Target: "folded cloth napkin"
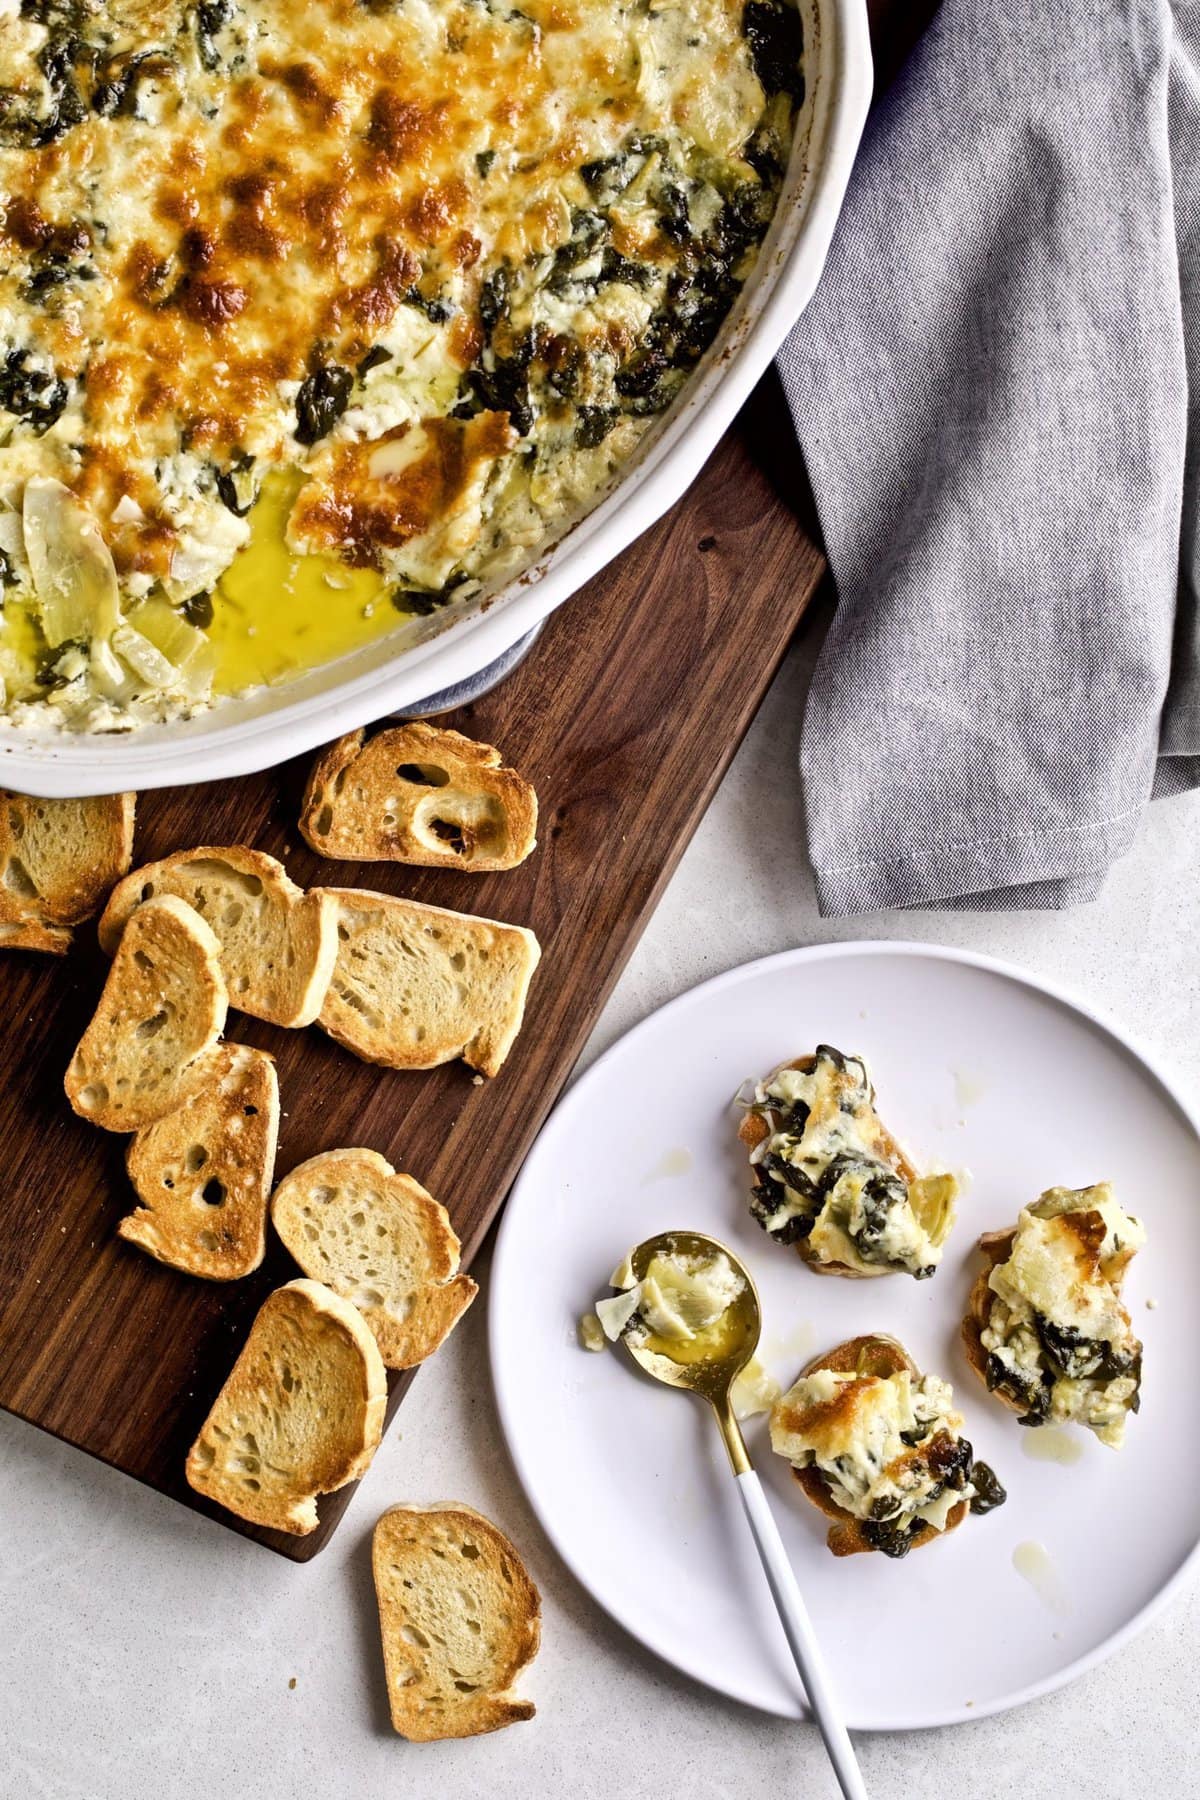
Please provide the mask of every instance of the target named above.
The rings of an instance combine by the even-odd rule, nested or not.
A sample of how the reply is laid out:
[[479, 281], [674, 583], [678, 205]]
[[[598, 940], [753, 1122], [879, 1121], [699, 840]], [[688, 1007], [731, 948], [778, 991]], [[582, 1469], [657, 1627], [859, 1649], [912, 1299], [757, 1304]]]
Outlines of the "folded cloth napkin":
[[810, 846], [822, 911], [831, 914], [931, 904], [1058, 907], [1095, 896], [1112, 861], [1128, 849], [1151, 794], [1200, 785], [1200, 0], [945, 0], [929, 32], [871, 120], [823, 280], [779, 360], [836, 580], [838, 605], [807, 703], [801, 754]]

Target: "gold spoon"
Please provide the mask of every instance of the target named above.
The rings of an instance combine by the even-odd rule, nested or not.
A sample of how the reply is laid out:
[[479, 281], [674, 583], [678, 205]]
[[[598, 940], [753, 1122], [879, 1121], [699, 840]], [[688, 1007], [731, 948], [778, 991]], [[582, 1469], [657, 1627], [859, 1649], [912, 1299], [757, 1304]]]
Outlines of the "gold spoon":
[[638, 1365], [655, 1380], [697, 1394], [711, 1406], [731, 1464], [772, 1597], [845, 1800], [868, 1800], [851, 1742], [829, 1682], [822, 1655], [777, 1526], [748, 1453], [731, 1401], [731, 1386], [757, 1350], [761, 1331], [761, 1308], [754, 1280], [736, 1255], [712, 1237], [691, 1231], [670, 1231], [644, 1241], [632, 1251], [628, 1262], [636, 1280], [643, 1280], [655, 1255], [695, 1257], [709, 1261], [721, 1255], [742, 1279], [742, 1289], [712, 1328], [685, 1342], [667, 1341], [647, 1331], [636, 1343], [624, 1332], [620, 1340]]

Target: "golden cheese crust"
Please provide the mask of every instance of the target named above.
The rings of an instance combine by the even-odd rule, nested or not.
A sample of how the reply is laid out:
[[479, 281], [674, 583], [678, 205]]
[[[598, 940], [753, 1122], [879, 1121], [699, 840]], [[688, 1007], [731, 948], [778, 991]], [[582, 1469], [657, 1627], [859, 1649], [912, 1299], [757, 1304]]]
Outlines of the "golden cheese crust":
[[1051, 1421], [1083, 1423], [1113, 1449], [1121, 1445], [1128, 1416], [1139, 1409], [1143, 1349], [1121, 1295], [1126, 1270], [1146, 1237], [1140, 1220], [1124, 1212], [1108, 1182], [1082, 1189], [1050, 1188], [1020, 1214], [1015, 1229], [985, 1234], [978, 1242], [986, 1260], [971, 1289], [961, 1333], [970, 1365], [984, 1385], [1032, 1427]]
[[[811, 1361], [802, 1372], [802, 1378], [824, 1369], [851, 1377], [827, 1400], [798, 1405], [788, 1393], [774, 1407], [771, 1426], [805, 1437], [820, 1459], [841, 1455], [855, 1437], [858, 1419], [878, 1381], [906, 1370], [917, 1381], [920, 1373], [899, 1341], [878, 1333], [849, 1340]], [[793, 1467], [793, 1477], [812, 1504], [834, 1521], [827, 1535], [827, 1546], [838, 1558], [878, 1549], [861, 1520], [834, 1499], [827, 1477], [815, 1462], [806, 1467]], [[960, 1499], [950, 1507], [941, 1530], [928, 1523], [915, 1523], [908, 1533], [908, 1549], [920, 1548], [953, 1530], [968, 1516], [969, 1503]], [[897, 1477], [906, 1463], [917, 1469], [929, 1453], [929, 1445], [916, 1445], [888, 1466]], [[955, 1439], [942, 1432], [936, 1441], [939, 1449], [952, 1449]], [[956, 1430], [962, 1425], [957, 1413], [952, 1417]]]
[[[248, 539], [247, 511], [273, 469], [299, 472], [288, 543], [380, 572], [400, 612], [419, 612], [513, 572], [597, 494], [679, 389], [738, 294], [771, 217], [804, 95], [800, 17], [784, 0], [704, 0], [685, 8], [638, 0], [245, 0], [0, 0], [0, 570], [17, 606], [0, 632], [0, 664], [9, 702], [50, 700], [78, 723], [168, 713], [206, 699], [202, 675], [174, 685], [152, 657], [115, 635], [118, 614], [176, 668], [193, 646], [138, 603], [163, 602], [203, 633], [224, 571]], [[31, 531], [78, 545], [86, 532], [86, 607], [62, 606]], [[36, 527], [23, 516], [28, 483], [40, 484]]]

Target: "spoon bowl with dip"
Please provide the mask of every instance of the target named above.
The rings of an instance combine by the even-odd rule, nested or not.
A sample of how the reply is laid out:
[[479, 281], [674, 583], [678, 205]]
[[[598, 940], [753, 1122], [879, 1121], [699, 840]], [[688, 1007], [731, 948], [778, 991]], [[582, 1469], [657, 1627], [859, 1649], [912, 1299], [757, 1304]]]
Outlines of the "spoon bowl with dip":
[[713, 1410], [781, 1623], [845, 1800], [866, 1800], [866, 1789], [798, 1584], [734, 1412], [730, 1389], [756, 1353], [761, 1331], [761, 1304], [751, 1275], [735, 1254], [711, 1236], [689, 1231], [669, 1231], [639, 1243], [613, 1277], [620, 1293], [596, 1306], [608, 1335], [616, 1335], [639, 1367], [656, 1381], [699, 1395]]

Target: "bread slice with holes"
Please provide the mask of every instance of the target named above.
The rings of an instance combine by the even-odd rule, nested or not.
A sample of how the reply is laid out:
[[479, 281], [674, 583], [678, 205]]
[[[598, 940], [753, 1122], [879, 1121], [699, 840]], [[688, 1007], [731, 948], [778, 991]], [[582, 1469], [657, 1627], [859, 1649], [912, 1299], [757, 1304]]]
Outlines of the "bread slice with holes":
[[395, 1730], [409, 1740], [424, 1742], [486, 1734], [534, 1716], [534, 1704], [513, 1694], [513, 1683], [536, 1656], [540, 1642], [540, 1597], [514, 1546], [500, 1530], [474, 1509], [451, 1502], [425, 1507], [397, 1505], [382, 1515], [373, 1536], [373, 1568], [392, 1721]]
[[0, 789], [0, 946], [63, 954], [71, 943], [71, 929], [96, 911], [108, 890], [129, 869], [132, 853], [136, 795], [130, 793], [81, 799], [39, 799]]
[[380, 1440], [387, 1396], [386, 1373], [375, 1341], [355, 1307], [319, 1283], [300, 1278], [271, 1293], [260, 1308], [241, 1352], [187, 1458], [186, 1479], [197, 1492], [251, 1523], [295, 1535], [308, 1535], [318, 1524], [317, 1497], [345, 1486], [365, 1473]]
[[401, 1069], [427, 1069], [460, 1057], [487, 1076], [498, 1073], [521, 1026], [529, 984], [541, 954], [537, 939], [527, 928], [457, 913], [403, 898], [359, 889], [326, 889], [337, 903], [337, 957], [319, 1023], [333, 1038], [366, 1060]]
[[299, 1165], [280, 1183], [270, 1203], [276, 1231], [305, 1274], [329, 1286], [360, 1309], [389, 1368], [402, 1369], [418, 1365], [436, 1350], [474, 1299], [478, 1288], [468, 1275], [458, 1273], [461, 1247], [446, 1211], [416, 1180], [394, 1170], [386, 1159], [370, 1149], [336, 1149], [321, 1154]]
[[184, 900], [205, 918], [220, 941], [222, 966], [233, 1007], [281, 1027], [304, 1027], [318, 1017], [336, 956], [335, 907], [318, 892], [307, 893], [290, 880], [282, 864], [270, 856], [242, 845], [206, 846], [178, 853], [133, 872], [114, 890], [100, 922], [101, 946], [111, 954], [135, 909], [158, 894], [171, 893]]
[[139, 908], [120, 940], [97, 1009], [65, 1074], [65, 1091], [74, 1111], [94, 1124], [117, 1133], [138, 1130], [180, 1107], [208, 1078], [213, 1066], [211, 1056], [226, 1022], [227, 996], [219, 958], [220, 945], [204, 919], [177, 896], [164, 895]]
[[359, 861], [388, 860], [429, 867], [450, 867], [480, 872], [513, 869], [529, 855], [536, 845], [537, 801], [534, 789], [517, 771], [503, 764], [500, 751], [450, 729], [413, 721], [366, 739], [364, 731], [352, 732], [327, 748], [313, 767], [302, 803], [300, 830], [312, 848], [326, 857]]
[[227, 1042], [214, 1049], [205, 1084], [178, 1109], [136, 1133], [127, 1153], [127, 1168], [140, 1203], [138, 1209], [119, 1222], [118, 1233], [161, 1262], [192, 1275], [213, 1280], [235, 1280], [252, 1272], [263, 1262], [268, 1202], [273, 1178], [279, 1115], [278, 1085], [273, 1058], [263, 1051]]

